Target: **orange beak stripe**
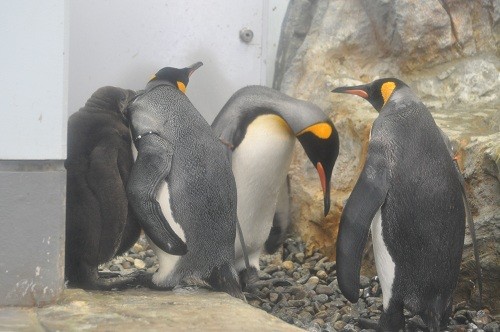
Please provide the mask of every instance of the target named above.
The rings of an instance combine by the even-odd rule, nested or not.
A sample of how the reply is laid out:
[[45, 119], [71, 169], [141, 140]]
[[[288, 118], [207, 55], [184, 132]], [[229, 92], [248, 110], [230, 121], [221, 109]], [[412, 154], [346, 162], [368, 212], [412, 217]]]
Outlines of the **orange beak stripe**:
[[326, 175], [323, 167], [321, 163], [319, 161], [316, 166], [317, 171], [320, 178], [320, 180], [322, 188], [324, 195], [326, 192]]
[[346, 90], [342, 92], [347, 93], [360, 96], [361, 97], [367, 99], [368, 97], [368, 96], [367, 92], [363, 90], [356, 89], [354, 90]]

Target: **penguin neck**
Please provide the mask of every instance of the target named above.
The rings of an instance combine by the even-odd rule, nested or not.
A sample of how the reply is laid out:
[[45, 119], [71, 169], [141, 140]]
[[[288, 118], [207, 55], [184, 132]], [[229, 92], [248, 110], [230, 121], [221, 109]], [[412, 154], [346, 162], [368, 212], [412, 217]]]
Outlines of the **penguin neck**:
[[119, 118], [125, 123], [128, 123], [124, 115], [120, 110], [120, 106], [117, 100], [94, 95], [86, 101], [85, 107], [88, 112], [108, 113], [114, 115]]
[[[380, 110], [379, 114], [386, 116], [398, 115], [400, 116], [404, 113], [411, 113], [415, 111], [415, 108], [409, 106], [412, 104], [421, 103], [417, 96], [413, 93], [409, 87], [403, 86], [393, 92], [384, 107]], [[397, 107], [394, 106], [397, 105]]]
[[[328, 118], [319, 107], [309, 102], [296, 99], [273, 89], [261, 86], [248, 86], [241, 89], [234, 94], [226, 104], [213, 122], [223, 124], [230, 123], [233, 131], [245, 127], [257, 117], [264, 114], [274, 114], [280, 116], [288, 125], [291, 129], [293, 133], [297, 134], [310, 125], [328, 120]], [[237, 119], [235, 122], [231, 119]]]
[[177, 89], [175, 85], [169, 81], [167, 80], [155, 80], [147, 83], [145, 90], [145, 94], [146, 93], [160, 86], [169, 86], [175, 89]]

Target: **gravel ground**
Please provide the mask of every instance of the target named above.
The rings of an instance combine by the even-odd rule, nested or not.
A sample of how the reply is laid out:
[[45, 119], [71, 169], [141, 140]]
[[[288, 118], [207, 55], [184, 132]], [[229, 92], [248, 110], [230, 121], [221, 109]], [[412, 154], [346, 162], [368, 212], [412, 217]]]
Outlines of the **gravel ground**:
[[[248, 303], [269, 313], [289, 323], [309, 331], [319, 332], [328, 331], [372, 331], [382, 313], [382, 291], [377, 277], [360, 276], [361, 288], [360, 299], [355, 305], [347, 301], [339, 289], [336, 277], [335, 262], [330, 261], [319, 252], [315, 252], [311, 255], [306, 255], [304, 243], [296, 238], [287, 238], [281, 251], [273, 255], [262, 255], [261, 260], [260, 280], [245, 292]], [[100, 267], [100, 271], [105, 272], [111, 271], [126, 274], [141, 270], [152, 274], [158, 269], [158, 261], [145, 239], [143, 237], [124, 255], [116, 258]], [[453, 314], [448, 326], [448, 331], [474, 331], [499, 332], [500, 328], [487, 309], [477, 311], [463, 303], [454, 305]], [[405, 310], [406, 331], [426, 331], [420, 316], [413, 316]]]

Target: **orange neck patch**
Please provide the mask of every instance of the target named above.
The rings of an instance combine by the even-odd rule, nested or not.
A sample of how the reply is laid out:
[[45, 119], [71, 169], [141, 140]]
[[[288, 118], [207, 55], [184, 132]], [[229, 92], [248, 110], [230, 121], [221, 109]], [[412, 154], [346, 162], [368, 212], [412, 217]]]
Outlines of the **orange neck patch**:
[[329, 124], [325, 123], [317, 123], [317, 124], [310, 126], [299, 132], [297, 136], [299, 136], [307, 132], [311, 132], [312, 133], [316, 136], [322, 139], [326, 139], [330, 137], [332, 133], [333, 129]]
[[397, 85], [393, 82], [385, 82], [381, 87], [381, 92], [384, 102], [384, 106], [392, 94], [396, 86]]
[[179, 81], [177, 81], [177, 85], [178, 89], [184, 93], [186, 92], [186, 88], [185, 84]]

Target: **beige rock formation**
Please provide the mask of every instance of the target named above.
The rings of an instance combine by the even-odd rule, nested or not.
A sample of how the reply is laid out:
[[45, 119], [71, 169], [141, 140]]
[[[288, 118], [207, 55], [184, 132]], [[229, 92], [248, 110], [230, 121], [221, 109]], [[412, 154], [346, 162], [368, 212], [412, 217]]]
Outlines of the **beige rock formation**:
[[[332, 210], [325, 219], [322, 215], [321, 188], [314, 169], [298, 144], [291, 170], [292, 184], [294, 229], [305, 239], [310, 250], [318, 248], [333, 258], [335, 254], [335, 241], [342, 208], [352, 189], [363, 166], [371, 124], [377, 115], [369, 103], [357, 97], [329, 93], [336, 86], [366, 83], [381, 77], [398, 77], [410, 85], [432, 112], [437, 123], [451, 139], [460, 159], [474, 216], [481, 255], [487, 303], [497, 311], [500, 298], [500, 141], [500, 0], [434, 0], [412, 1], [384, 0], [292, 0], [283, 25], [274, 87], [292, 96], [316, 103], [334, 120], [341, 139], [340, 152], [332, 177]], [[456, 301], [477, 299], [477, 289], [472, 289], [476, 278], [470, 237], [467, 231], [460, 282], [456, 294]], [[371, 257], [371, 246], [367, 247], [364, 272], [370, 275], [375, 273]]]

